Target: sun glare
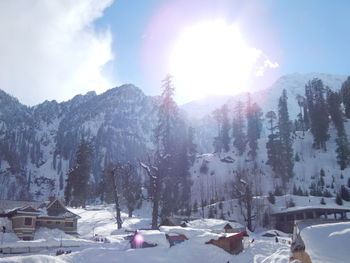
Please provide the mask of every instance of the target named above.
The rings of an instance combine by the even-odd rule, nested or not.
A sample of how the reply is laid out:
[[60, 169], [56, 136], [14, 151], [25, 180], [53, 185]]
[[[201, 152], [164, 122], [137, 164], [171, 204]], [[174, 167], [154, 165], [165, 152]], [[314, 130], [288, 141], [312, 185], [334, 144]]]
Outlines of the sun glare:
[[222, 95], [235, 94], [246, 91], [249, 78], [262, 51], [247, 46], [237, 26], [226, 24], [223, 20], [203, 22], [186, 28], [182, 33], [175, 44], [170, 57], [170, 71], [174, 78], [178, 96], [180, 100], [189, 100], [196, 99], [210, 95]]

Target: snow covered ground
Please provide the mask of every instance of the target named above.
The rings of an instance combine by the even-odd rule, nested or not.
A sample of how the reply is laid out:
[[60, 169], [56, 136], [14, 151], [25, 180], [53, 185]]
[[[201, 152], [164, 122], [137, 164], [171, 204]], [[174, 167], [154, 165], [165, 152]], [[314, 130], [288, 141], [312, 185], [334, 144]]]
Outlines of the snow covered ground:
[[[210, 262], [224, 262], [261, 263], [274, 262], [287, 263], [289, 259], [289, 254], [290, 248], [288, 244], [289, 237], [280, 238], [280, 242], [276, 243], [274, 238], [268, 237], [263, 237], [259, 234], [254, 233], [250, 233], [250, 241], [254, 240], [240, 255], [232, 255], [213, 245], [208, 245], [204, 243], [212, 238], [217, 238], [219, 235], [210, 231], [210, 222], [207, 229], [204, 223], [203, 229], [193, 228], [163, 227], [160, 231], [141, 231], [146, 240], [152, 240], [160, 244], [156, 247], [141, 249], [130, 249], [129, 242], [123, 238], [130, 234], [124, 230], [133, 230], [143, 228], [149, 228], [150, 224], [150, 209], [145, 206], [141, 211], [137, 211], [135, 217], [129, 219], [125, 213], [122, 214], [124, 223], [122, 230], [117, 230], [114, 217], [114, 212], [112, 206], [92, 206], [85, 209], [71, 209], [74, 213], [78, 214], [82, 217], [79, 221], [78, 230], [81, 235], [79, 239], [71, 237], [69, 242], [76, 242], [80, 247], [64, 248], [64, 250], [72, 250], [72, 253], [56, 256], [56, 249], [42, 251], [38, 253], [14, 255], [0, 255], [0, 262], [15, 263], [42, 263], [46, 262], [65, 263], [76, 263], [81, 262], [88, 263], [99, 262], [136, 262], [144, 263], [153, 262]], [[44, 230], [39, 230], [36, 241], [28, 242], [15, 240], [11, 241], [15, 243], [23, 242], [27, 244], [45, 240], [51, 240], [50, 243], [60, 239], [57, 230], [50, 231]], [[165, 239], [165, 233], [180, 233], [180, 232], [188, 236], [189, 239], [183, 243], [170, 248]], [[102, 243], [90, 241], [95, 234], [102, 236], [108, 239], [111, 243]], [[63, 238], [68, 242], [68, 237]]]

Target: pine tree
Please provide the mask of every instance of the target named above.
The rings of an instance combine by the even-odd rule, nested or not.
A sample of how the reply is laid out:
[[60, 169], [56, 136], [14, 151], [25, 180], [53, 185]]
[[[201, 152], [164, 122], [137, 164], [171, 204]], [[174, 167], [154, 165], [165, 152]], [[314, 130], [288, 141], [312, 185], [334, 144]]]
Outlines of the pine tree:
[[346, 81], [342, 84], [341, 90], [342, 100], [343, 103], [345, 108], [345, 114], [346, 118], [350, 118], [350, 76], [349, 76]]
[[340, 191], [340, 195], [342, 199], [346, 201], [350, 201], [350, 194], [348, 189], [343, 185], [342, 184]]
[[63, 173], [61, 171], [59, 179], [59, 188], [61, 191], [64, 187]]
[[162, 198], [162, 210], [161, 212], [163, 217], [167, 216], [175, 209], [178, 193], [179, 192], [178, 185], [178, 181], [175, 174], [178, 169], [174, 163], [176, 154], [177, 144], [175, 141], [176, 126], [178, 118], [178, 108], [173, 98], [175, 91], [171, 75], [169, 75], [163, 80], [162, 89], [162, 93], [160, 99], [160, 104], [158, 112], [158, 123], [155, 130], [156, 148], [156, 154], [160, 156], [157, 158], [160, 162], [159, 167], [164, 189], [160, 189]]
[[344, 122], [343, 115], [341, 107], [341, 98], [339, 94], [329, 89], [327, 89], [327, 101], [329, 113], [334, 124], [338, 132], [338, 133], [344, 131]]
[[281, 147], [281, 142], [278, 135], [276, 131], [277, 127], [275, 123], [277, 118], [277, 117], [274, 111], [271, 111], [267, 112], [266, 116], [268, 123], [268, 128], [270, 132], [270, 133], [268, 137], [268, 141], [266, 144], [267, 153], [268, 159], [266, 163], [271, 166], [275, 174], [280, 174], [281, 168], [282, 170], [281, 163], [281, 156], [279, 150]]
[[196, 199], [193, 205], [193, 212], [196, 213], [198, 212], [198, 203]]
[[345, 132], [343, 115], [341, 107], [341, 99], [339, 94], [332, 91], [329, 88], [327, 91], [327, 101], [330, 115], [335, 126], [337, 130], [337, 136], [336, 140], [337, 146], [336, 153], [337, 151], [337, 161], [342, 171], [349, 165], [350, 161], [350, 147], [348, 139]]
[[222, 126], [221, 135], [223, 148], [225, 152], [228, 152], [229, 150], [230, 139], [229, 135], [230, 125], [228, 117], [228, 108], [226, 104], [224, 104], [221, 109], [222, 121]]
[[241, 156], [245, 150], [246, 146], [246, 136], [244, 132], [245, 125], [243, 112], [244, 110], [244, 104], [240, 101], [238, 101], [235, 106], [233, 122], [232, 128], [233, 146], [235, 146]]
[[324, 93], [325, 89], [321, 80], [317, 79], [314, 79], [308, 83], [305, 87], [305, 92], [307, 104], [308, 109], [311, 122], [311, 132], [314, 138], [314, 147], [318, 149], [321, 148], [326, 151], [326, 142], [329, 138], [328, 130], [329, 126], [329, 122], [328, 115], [327, 105], [324, 98]]
[[269, 192], [268, 200], [271, 204], [275, 204], [275, 197], [272, 192]]
[[350, 148], [348, 140], [346, 134], [340, 134], [336, 139], [337, 147], [336, 151], [337, 155], [337, 161], [339, 165], [341, 170], [344, 170], [349, 165], [350, 161]]
[[209, 209], [208, 214], [208, 218], [211, 218], [209, 219], [216, 217], [214, 215], [214, 211], [213, 206], [210, 206]]
[[250, 97], [251, 96], [248, 96], [247, 107], [246, 111], [247, 123], [247, 136], [248, 144], [250, 149], [249, 153], [252, 157], [254, 159], [256, 158], [258, 146], [258, 139], [260, 139], [261, 130], [262, 126], [262, 119], [261, 119], [263, 114], [260, 107], [255, 103], [251, 104]]
[[293, 158], [294, 154], [293, 153], [291, 133], [291, 123], [289, 119], [288, 109], [287, 104], [287, 95], [286, 90], [283, 90], [282, 96], [280, 97], [278, 107], [279, 108], [278, 113], [278, 123], [280, 142], [281, 148], [279, 149], [282, 163], [281, 164], [281, 173], [280, 175], [285, 186], [287, 181], [293, 176], [293, 169], [294, 165]]
[[336, 195], [336, 201], [335, 199], [336, 204], [341, 205], [343, 205], [343, 202], [341, 197], [339, 193]]
[[222, 131], [222, 114], [221, 109], [215, 109], [212, 114], [214, 119], [216, 120], [217, 126], [217, 136], [215, 137], [214, 138], [213, 144], [215, 152], [221, 152], [223, 148]]
[[66, 188], [66, 201], [69, 200], [70, 202], [70, 195], [72, 199], [72, 204], [75, 206], [81, 206], [85, 207], [88, 195], [88, 185], [90, 177], [91, 167], [91, 162], [93, 151], [92, 145], [90, 141], [89, 141], [84, 138], [82, 138], [76, 152], [75, 167], [69, 172], [68, 176], [68, 180]]
[[192, 165], [193, 165], [196, 157], [197, 151], [197, 146], [194, 142], [195, 133], [195, 129], [194, 128], [190, 126], [188, 129], [187, 143], [188, 151], [188, 157], [191, 164]]
[[158, 122], [154, 131], [155, 152], [156, 156], [155, 159], [159, 161], [157, 165], [161, 183], [159, 187], [160, 194], [159, 201], [161, 201], [161, 217], [164, 218], [180, 209], [186, 207], [189, 200], [191, 183], [189, 171], [190, 163], [188, 152], [188, 136], [187, 134], [188, 128], [184, 120], [180, 118], [178, 108], [173, 98], [175, 90], [171, 76], [167, 76], [163, 81], [162, 88], [162, 93], [159, 99]]
[[297, 120], [298, 126], [299, 126], [297, 130], [301, 130], [303, 133], [304, 136], [306, 127], [305, 121], [305, 110], [303, 116], [303, 111], [305, 108], [305, 106], [306, 102], [304, 97], [299, 94], [296, 97], [300, 110], [299, 114], [298, 115], [298, 122]]
[[270, 222], [269, 217], [269, 216], [267, 212], [265, 210], [263, 218], [262, 226], [266, 228], [269, 226], [269, 220]]

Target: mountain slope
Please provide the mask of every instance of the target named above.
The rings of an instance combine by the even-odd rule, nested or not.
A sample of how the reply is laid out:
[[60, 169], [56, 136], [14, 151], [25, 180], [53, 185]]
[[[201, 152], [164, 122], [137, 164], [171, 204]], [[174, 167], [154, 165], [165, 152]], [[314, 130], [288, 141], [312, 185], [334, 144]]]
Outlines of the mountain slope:
[[0, 92], [0, 179], [1, 183], [0, 190], [0, 199], [22, 199], [26, 198], [45, 199], [50, 195], [62, 196], [67, 171], [74, 160], [75, 151], [82, 136], [92, 139], [94, 151], [91, 180], [98, 181], [106, 163], [118, 160], [123, 161], [130, 161], [140, 159], [151, 146], [150, 141], [156, 116], [156, 102], [154, 98], [145, 96], [141, 90], [131, 85], [124, 85], [120, 87], [112, 89], [98, 96], [93, 92], [76, 96], [70, 101], [59, 103], [55, 101], [46, 102], [31, 108], [26, 107], [4, 92]]

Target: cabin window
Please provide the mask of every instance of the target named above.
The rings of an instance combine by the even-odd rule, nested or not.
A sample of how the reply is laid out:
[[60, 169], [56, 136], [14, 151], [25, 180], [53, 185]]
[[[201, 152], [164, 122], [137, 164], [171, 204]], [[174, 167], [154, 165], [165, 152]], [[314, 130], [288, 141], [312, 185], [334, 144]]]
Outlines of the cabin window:
[[24, 225], [29, 226], [33, 225], [32, 224], [32, 218], [30, 217], [25, 217], [24, 221]]
[[325, 215], [325, 212], [319, 211], [317, 211], [316, 214], [317, 217], [320, 217]]
[[73, 222], [65, 222], [65, 227], [73, 227]]
[[289, 214], [286, 216], [286, 220], [289, 221], [293, 221], [294, 219], [294, 218], [293, 214]]
[[279, 215], [281, 216], [278, 216], [278, 221], [279, 221], [283, 222], [285, 218], [283, 215]]
[[313, 212], [306, 212], [306, 218], [308, 219], [312, 219], [313, 217]]
[[296, 219], [299, 220], [303, 219], [303, 214], [301, 213], [297, 213], [296, 215]]
[[58, 201], [57, 201], [51, 206], [54, 208], [60, 208], [61, 207]]
[[56, 225], [60, 224], [60, 222], [58, 221], [56, 221]]

